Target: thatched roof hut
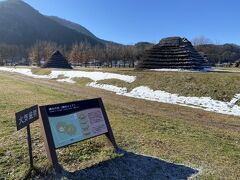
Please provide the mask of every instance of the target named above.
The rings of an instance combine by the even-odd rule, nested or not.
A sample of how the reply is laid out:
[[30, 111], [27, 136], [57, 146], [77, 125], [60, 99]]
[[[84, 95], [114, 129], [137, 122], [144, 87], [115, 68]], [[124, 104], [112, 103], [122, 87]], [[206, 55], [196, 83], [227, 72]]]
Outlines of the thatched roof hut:
[[47, 62], [46, 60], [46, 63], [41, 67], [46, 68], [59, 68], [68, 69], [72, 69], [71, 65], [69, 64], [67, 59], [58, 51], [54, 52], [53, 54]]
[[159, 44], [156, 45], [152, 48], [146, 51], [144, 55], [142, 57], [141, 62], [138, 66], [138, 68], [149, 69], [158, 69], [162, 68], [175, 69], [203, 69], [204, 67], [205, 61], [203, 57], [195, 50], [190, 41], [189, 42], [186, 38], [176, 37], [168, 37], [170, 38], [165, 38], [160, 41]]

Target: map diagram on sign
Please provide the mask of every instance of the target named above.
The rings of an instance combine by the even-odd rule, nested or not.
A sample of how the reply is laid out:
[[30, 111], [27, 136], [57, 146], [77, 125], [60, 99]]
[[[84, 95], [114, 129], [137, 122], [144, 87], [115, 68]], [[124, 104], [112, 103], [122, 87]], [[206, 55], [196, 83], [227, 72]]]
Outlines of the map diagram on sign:
[[102, 112], [100, 108], [91, 108], [93, 109], [88, 109], [72, 113], [72, 114], [62, 116], [54, 117], [49, 117], [49, 121], [55, 146], [55, 148], [58, 148], [70, 144], [102, 134], [106, 133], [108, 131], [107, 128]]

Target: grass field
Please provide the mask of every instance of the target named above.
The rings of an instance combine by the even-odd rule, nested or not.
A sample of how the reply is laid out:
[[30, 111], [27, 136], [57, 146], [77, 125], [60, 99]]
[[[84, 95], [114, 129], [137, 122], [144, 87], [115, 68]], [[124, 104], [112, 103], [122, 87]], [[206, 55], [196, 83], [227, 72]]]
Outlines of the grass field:
[[[93, 89], [83, 85], [90, 80], [86, 79], [82, 80], [78, 78], [76, 86], [64, 83], [60, 83], [50, 80], [39, 80], [23, 77], [19, 75], [12, 75], [0, 73], [0, 110], [0, 168], [1, 176], [10, 179], [18, 179], [24, 176], [27, 170], [28, 156], [24, 130], [17, 132], [15, 126], [14, 113], [19, 110], [37, 103], [39, 105], [44, 104], [64, 102], [80, 99], [102, 96], [118, 144], [125, 150], [157, 157], [201, 169], [201, 172], [197, 179], [240, 179], [240, 117], [228, 116], [180, 106], [159, 103], [119, 96], [109, 92]], [[239, 93], [240, 85], [239, 81], [240, 77], [240, 73], [188, 73], [142, 72], [130, 70], [104, 70], [118, 73], [131, 75], [135, 75], [139, 78], [132, 84], [123, 83], [118, 81], [104, 81], [104, 83], [115, 84], [132, 88], [139, 85], [147, 85], [154, 89], [159, 89], [174, 93], [178, 93], [182, 95], [205, 96], [210, 96], [214, 98], [228, 101], [234, 94]], [[67, 170], [72, 171], [86, 168], [105, 160], [117, 157], [103, 136], [97, 138], [79, 143], [58, 151], [59, 158], [61, 163]], [[47, 170], [48, 164], [38, 123], [37, 122], [32, 125], [34, 144], [34, 159], [37, 166]], [[39, 74], [45, 74], [38, 71]]]
[[[240, 93], [240, 71], [234, 73], [230, 71], [232, 70], [237, 71], [234, 69], [223, 69], [227, 72], [211, 72], [207, 73], [201, 72], [164, 72], [142, 71], [137, 71], [133, 69], [123, 68], [100, 68], [102, 69], [94, 68], [79, 68], [75, 70], [92, 71], [110, 72], [123, 74], [128, 75], [136, 76], [138, 78], [133, 83], [129, 83], [119, 80], [114, 80], [114, 79], [98, 81], [98, 83], [108, 84], [115, 85], [121, 87], [127, 87], [129, 91], [139, 86], [147, 86], [154, 90], [160, 90], [172, 93], [175, 93], [184, 96], [211, 97], [216, 100], [229, 101], [232, 99], [235, 94]], [[41, 75], [45, 75], [50, 73], [50, 69], [43, 69], [35, 68], [31, 70], [35, 74]], [[80, 79], [76, 78], [78, 83], [83, 86], [92, 81], [86, 78], [82, 78]]]
[[135, 82], [131, 83], [125, 83], [118, 80], [105, 80], [98, 82], [100, 83], [111, 84], [116, 85], [122, 87], [128, 87], [129, 90], [142, 85], [147, 86], [155, 90], [161, 90], [172, 93], [176, 93], [185, 96], [193, 96], [202, 97], [200, 96], [211, 97], [217, 100], [230, 101], [235, 94], [239, 93], [240, 85], [239, 81], [240, 77], [240, 74], [230, 73], [193, 73], [161, 72], [135, 72], [131, 75], [135, 75], [138, 77]]
[[51, 70], [49, 69], [36, 68], [32, 68], [32, 73], [38, 75], [47, 75], [51, 73]]

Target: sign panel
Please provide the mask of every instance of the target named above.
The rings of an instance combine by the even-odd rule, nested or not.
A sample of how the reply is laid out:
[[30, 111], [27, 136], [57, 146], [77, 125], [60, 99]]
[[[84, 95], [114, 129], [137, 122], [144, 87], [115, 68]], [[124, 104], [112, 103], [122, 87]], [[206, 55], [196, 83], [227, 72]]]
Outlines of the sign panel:
[[46, 106], [46, 111], [48, 118], [48, 122], [50, 127], [53, 140], [56, 149], [71, 144], [103, 134], [108, 133], [108, 128], [101, 108], [97, 99], [91, 100], [74, 102], [62, 104], [50, 105]]
[[49, 121], [55, 146], [57, 148], [70, 144], [102, 134], [106, 133], [108, 131], [100, 108], [93, 108], [91, 109], [87, 109], [82, 111], [78, 111], [67, 115], [55, 117], [49, 117]]
[[17, 130], [19, 130], [25, 127], [36, 120], [39, 119], [38, 106], [39, 105], [34, 105], [36, 106], [33, 106], [29, 108], [23, 110], [19, 112], [15, 113], [16, 120], [16, 124]]
[[40, 122], [43, 132], [44, 142], [48, 158], [56, 172], [61, 172], [62, 170], [61, 166], [58, 162], [57, 154], [56, 149], [67, 146], [74, 143], [87, 139], [95, 137], [100, 135], [105, 134], [111, 144], [112, 144], [116, 151], [120, 151], [116, 143], [109, 121], [101, 98], [95, 98], [97, 99], [92, 99], [72, 102], [52, 105], [40, 106], [40, 110], [42, 118]]

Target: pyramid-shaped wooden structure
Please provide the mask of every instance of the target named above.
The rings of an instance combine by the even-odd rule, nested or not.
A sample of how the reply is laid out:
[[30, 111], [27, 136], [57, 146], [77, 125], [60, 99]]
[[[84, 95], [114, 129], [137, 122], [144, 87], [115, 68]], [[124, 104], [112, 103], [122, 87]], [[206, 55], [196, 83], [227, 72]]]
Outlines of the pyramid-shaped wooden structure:
[[47, 62], [46, 60], [46, 63], [41, 67], [46, 68], [59, 68], [68, 69], [72, 69], [71, 65], [70, 65], [65, 57], [58, 51], [54, 52], [53, 54]]
[[143, 54], [140, 64], [139, 63], [138, 68], [151, 69], [159, 69], [163, 68], [172, 69], [203, 69], [204, 67], [205, 61], [203, 57], [195, 50], [190, 41], [189, 42], [186, 38], [176, 37], [168, 37], [170, 38], [165, 38], [160, 41], [160, 43], [154, 46]]

